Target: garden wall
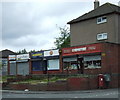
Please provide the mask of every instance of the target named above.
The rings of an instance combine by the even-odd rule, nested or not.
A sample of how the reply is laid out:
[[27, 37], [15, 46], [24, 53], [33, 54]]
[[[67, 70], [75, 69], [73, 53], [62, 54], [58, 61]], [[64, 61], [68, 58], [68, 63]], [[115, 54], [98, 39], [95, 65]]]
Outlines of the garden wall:
[[[14, 83], [8, 83], [10, 84], [6, 86], [11, 88], [9, 89], [18, 90], [23, 90], [28, 89], [32, 91], [66, 91], [81, 90], [87, 90], [92, 89], [96, 89], [100, 88], [98, 86], [98, 76], [93, 76], [91, 77], [71, 77], [66, 80], [62, 81], [51, 82], [43, 83], [35, 84], [23, 83], [25, 84], [21, 83], [19, 85], [19, 82], [17, 82], [13, 84]], [[117, 75], [113, 75], [111, 78], [111, 82], [110, 83], [109, 88], [118, 88], [120, 84], [118, 86], [118, 77]], [[105, 88], [104, 86], [103, 88]], [[119, 78], [120, 80], [120, 77]], [[4, 90], [4, 87], [3, 88]]]

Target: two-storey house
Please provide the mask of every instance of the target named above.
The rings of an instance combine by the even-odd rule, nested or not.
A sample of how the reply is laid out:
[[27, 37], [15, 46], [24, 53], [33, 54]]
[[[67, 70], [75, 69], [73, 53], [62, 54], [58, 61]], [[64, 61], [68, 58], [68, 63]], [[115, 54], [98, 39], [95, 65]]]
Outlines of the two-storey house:
[[120, 8], [119, 6], [108, 3], [106, 3], [101, 6], [99, 6], [99, 1], [96, 0], [94, 3], [94, 10], [91, 11], [71, 21], [67, 23], [70, 24], [71, 40], [71, 46], [75, 46], [87, 44], [96, 43], [105, 42], [109, 42], [113, 43], [120, 44]]
[[106, 73], [117, 74], [119, 70], [120, 61], [119, 57], [120, 55], [119, 51], [120, 53], [120, 7], [116, 5], [108, 3], [106, 3], [100, 6], [98, 0], [95, 0], [94, 5], [94, 10], [91, 11], [67, 23], [71, 25], [70, 26], [71, 47], [62, 49], [61, 65], [63, 69], [63, 72], [65, 72], [70, 69], [71, 73], [76, 71], [76, 68], [79, 73], [89, 73], [93, 74]]

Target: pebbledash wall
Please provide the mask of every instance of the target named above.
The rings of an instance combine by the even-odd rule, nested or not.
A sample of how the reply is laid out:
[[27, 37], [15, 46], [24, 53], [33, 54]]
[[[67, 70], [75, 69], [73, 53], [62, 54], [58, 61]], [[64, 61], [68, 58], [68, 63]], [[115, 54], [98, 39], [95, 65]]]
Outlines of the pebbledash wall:
[[76, 73], [78, 71], [83, 74], [98, 74], [103, 73], [118, 74], [120, 64], [119, 53], [120, 49], [120, 45], [119, 44], [109, 43], [105, 42], [107, 43], [98, 43], [86, 45], [77, 46], [75, 47], [63, 48], [61, 52], [61, 56], [60, 58], [61, 64], [59, 65], [63, 66], [61, 68], [63, 69], [63, 73], [69, 72], [70, 73]]

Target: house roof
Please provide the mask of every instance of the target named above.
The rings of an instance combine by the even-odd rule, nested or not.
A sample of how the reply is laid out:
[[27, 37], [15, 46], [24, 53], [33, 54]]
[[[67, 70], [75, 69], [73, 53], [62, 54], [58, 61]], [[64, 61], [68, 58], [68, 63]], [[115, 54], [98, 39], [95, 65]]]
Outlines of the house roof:
[[102, 6], [100, 6], [97, 8], [81, 16], [77, 18], [72, 20], [73, 21], [71, 21], [66, 24], [71, 24], [79, 22], [85, 20], [97, 17], [109, 14], [114, 13], [119, 13], [120, 15], [120, 7], [116, 5], [108, 3], [103, 4]]
[[10, 50], [6, 49], [1, 51], [0, 52], [0, 56], [3, 58], [7, 58], [9, 54], [10, 55], [15, 55], [16, 53]]

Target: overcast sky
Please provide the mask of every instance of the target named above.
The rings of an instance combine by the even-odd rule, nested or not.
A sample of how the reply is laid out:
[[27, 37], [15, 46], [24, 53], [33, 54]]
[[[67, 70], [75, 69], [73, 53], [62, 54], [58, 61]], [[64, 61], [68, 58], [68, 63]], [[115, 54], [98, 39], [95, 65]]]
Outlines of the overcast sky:
[[[2, 47], [0, 47], [0, 50], [7, 49], [14, 50], [12, 51], [17, 51], [21, 50], [25, 48], [27, 51], [34, 50], [39, 50], [43, 49], [44, 50], [51, 49], [55, 48], [54, 41], [55, 41], [55, 37], [58, 37], [59, 35], [59, 31], [58, 27], [63, 27], [68, 24], [66, 23], [73, 19], [78, 17], [85, 13], [89, 12], [89, 11], [93, 10], [94, 6], [94, 0], [55, 0], [57, 1], [49, 0], [41, 0], [33, 2], [29, 0], [24, 0], [24, 2], [20, 1], [22, 2], [15, 1], [7, 2], [10, 0], [6, 0], [6, 2], [1, 2], [0, 5], [0, 10], [2, 7], [2, 10], [0, 12], [0, 23], [2, 20], [2, 27], [0, 27], [0, 32], [2, 32], [2, 38], [0, 41], [1, 44], [2, 42]], [[119, 0], [99, 0], [101, 5], [107, 2], [109, 2], [117, 5]]]

